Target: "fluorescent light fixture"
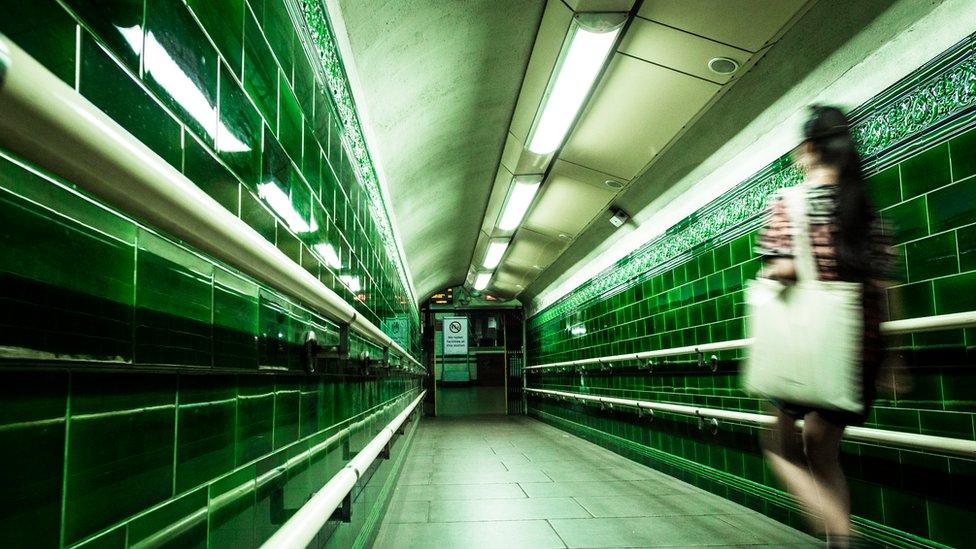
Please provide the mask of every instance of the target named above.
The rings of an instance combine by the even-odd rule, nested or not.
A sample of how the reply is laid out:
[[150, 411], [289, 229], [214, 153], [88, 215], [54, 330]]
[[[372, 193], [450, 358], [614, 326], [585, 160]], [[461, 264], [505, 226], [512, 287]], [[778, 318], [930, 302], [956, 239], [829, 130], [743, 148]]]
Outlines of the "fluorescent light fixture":
[[232, 133], [219, 118], [216, 105], [211, 103], [195, 82], [191, 79], [154, 35], [152, 31], [147, 32], [143, 42], [142, 27], [136, 26], [117, 29], [137, 55], [141, 49], [145, 63], [145, 71], [194, 119], [200, 123], [203, 128], [215, 141], [218, 152], [240, 153], [251, 151], [250, 147]]
[[318, 243], [313, 245], [313, 250], [325, 261], [326, 265], [333, 269], [337, 269], [341, 267], [341, 261], [335, 247], [329, 243]]
[[489, 242], [483, 262], [483, 268], [492, 270], [498, 265], [510, 242], [506, 239], [494, 239]]
[[312, 216], [307, 222], [298, 211], [296, 211], [288, 195], [273, 182], [258, 184], [258, 193], [259, 197], [266, 201], [271, 208], [282, 218], [292, 231], [299, 233], [308, 233], [315, 232], [318, 228], [317, 224]]
[[484, 290], [488, 285], [493, 275], [493, 272], [480, 272], [476, 277], [474, 284], [474, 289], [480, 291]]
[[520, 175], [514, 177], [500, 217], [498, 223], [498, 229], [504, 231], [511, 231], [516, 229], [522, 221], [537, 192], [542, 180], [542, 176], [536, 175]]
[[612, 49], [626, 16], [622, 14], [581, 14], [576, 16], [570, 30], [571, 35], [564, 56], [558, 66], [555, 77], [541, 107], [541, 112], [529, 138], [528, 151], [542, 155], [550, 154], [558, 148], [565, 138]]

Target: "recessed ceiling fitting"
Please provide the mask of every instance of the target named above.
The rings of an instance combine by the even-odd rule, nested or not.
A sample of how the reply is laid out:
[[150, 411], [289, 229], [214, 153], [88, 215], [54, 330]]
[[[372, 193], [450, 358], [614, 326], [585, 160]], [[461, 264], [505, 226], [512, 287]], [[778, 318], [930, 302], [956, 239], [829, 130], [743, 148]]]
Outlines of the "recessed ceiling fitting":
[[533, 153], [545, 156], [555, 151], [563, 142], [614, 47], [617, 37], [628, 17], [622, 13], [584, 13], [575, 16], [548, 89], [543, 99], [540, 111], [530, 132], [527, 149]]
[[488, 285], [492, 277], [493, 272], [480, 272], [476, 277], [474, 284], [474, 289], [480, 291], [484, 290]]
[[716, 57], [709, 60], [707, 64], [709, 69], [713, 72], [717, 74], [726, 76], [735, 73], [739, 68], [739, 63], [733, 59], [725, 57]]
[[615, 189], [619, 189], [623, 187], [624, 185], [623, 183], [617, 180], [611, 179], [607, 179], [604, 183], [607, 187]]
[[498, 265], [510, 242], [506, 239], [492, 239], [489, 243], [483, 262], [483, 267], [486, 269], [494, 269]]
[[542, 175], [518, 175], [513, 178], [510, 189], [497, 224], [498, 229], [502, 231], [513, 231], [520, 225], [535, 196], [542, 181]]

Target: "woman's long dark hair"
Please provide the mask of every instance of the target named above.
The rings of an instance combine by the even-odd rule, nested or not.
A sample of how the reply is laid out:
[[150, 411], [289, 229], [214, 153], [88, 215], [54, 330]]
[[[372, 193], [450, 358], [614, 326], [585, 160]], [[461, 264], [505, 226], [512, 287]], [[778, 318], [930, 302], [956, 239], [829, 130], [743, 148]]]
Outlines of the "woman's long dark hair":
[[873, 224], [877, 215], [865, 185], [860, 159], [850, 132], [848, 119], [840, 109], [827, 106], [814, 106], [810, 117], [804, 125], [804, 137], [813, 147], [822, 164], [834, 167], [838, 172], [837, 206], [836, 217], [838, 224], [837, 256], [839, 273], [842, 279], [861, 280], [874, 277], [876, 268], [872, 263], [869, 251]]

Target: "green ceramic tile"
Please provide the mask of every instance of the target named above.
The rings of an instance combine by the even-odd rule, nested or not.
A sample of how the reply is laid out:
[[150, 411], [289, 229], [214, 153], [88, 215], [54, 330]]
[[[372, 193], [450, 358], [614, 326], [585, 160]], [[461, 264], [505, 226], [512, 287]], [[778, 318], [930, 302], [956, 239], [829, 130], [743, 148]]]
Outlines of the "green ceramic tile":
[[906, 245], [909, 280], [913, 282], [953, 274], [958, 272], [958, 265], [955, 234], [951, 231], [912, 242]]
[[270, 45], [272, 50], [285, 73], [289, 82], [291, 81], [296, 55], [302, 55], [301, 46], [298, 42], [298, 38], [287, 9], [283, 2], [263, 1], [262, 6], [261, 26]]
[[923, 193], [943, 186], [950, 183], [950, 170], [948, 148], [948, 144], [941, 144], [931, 148], [901, 163], [901, 180], [903, 196], [908, 199]]
[[184, 175], [202, 189], [222, 206], [236, 216], [239, 216], [240, 184], [237, 178], [214, 158], [210, 152], [193, 137], [189, 137], [185, 142], [184, 165]]
[[933, 541], [952, 547], [964, 547], [972, 543], [972, 529], [973, 513], [972, 509], [946, 502], [929, 499], [927, 503], [927, 522], [929, 526], [929, 535]]
[[866, 182], [870, 195], [876, 208], [883, 209], [896, 204], [901, 201], [901, 188], [899, 167], [896, 165], [882, 171], [868, 178]]
[[289, 305], [286, 301], [269, 292], [261, 290], [259, 300], [259, 314], [258, 318], [259, 334], [259, 365], [264, 366], [269, 366], [281, 368], [287, 368], [289, 348], [287, 339], [290, 329]]
[[75, 34], [76, 24], [67, 12], [53, 0], [41, 0], [34, 2], [10, 2], [0, 6], [0, 32], [70, 86], [74, 86], [75, 72]]
[[338, 179], [341, 164], [345, 161], [345, 157], [343, 141], [344, 131], [342, 123], [335, 112], [334, 106], [331, 106], [332, 114], [329, 127], [329, 137], [328, 160]]
[[241, 197], [241, 209], [240, 216], [243, 221], [267, 240], [274, 244], [276, 235], [276, 221], [274, 216], [264, 204], [251, 192], [242, 190]]
[[179, 388], [179, 406], [177, 414], [176, 471], [176, 489], [177, 493], [196, 487], [232, 470], [235, 464], [235, 442], [234, 429], [237, 405], [236, 398], [237, 389], [234, 378], [230, 376], [196, 375], [181, 376]]
[[729, 245], [723, 245], [713, 249], [714, 265], [714, 269], [719, 270], [724, 269], [732, 265], [731, 257], [731, 253]]
[[[256, 501], [254, 519], [252, 525], [255, 539], [264, 540], [271, 536], [287, 518], [281, 496], [285, 475], [280, 474], [267, 477], [264, 482], [256, 487], [255, 494]], [[281, 466], [285, 458], [283, 453], [279, 452], [259, 460], [255, 465], [256, 476], [260, 477], [266, 473]]]
[[255, 507], [255, 471], [253, 466], [240, 470], [211, 484], [209, 488], [209, 522], [209, 543], [211, 547], [250, 547], [256, 545], [253, 530]]
[[320, 146], [313, 134], [312, 129], [306, 122], [304, 134], [301, 171], [312, 190], [317, 196], [321, 191], [321, 187], [319, 179], [321, 167], [320, 164], [322, 156]]
[[78, 16], [107, 46], [115, 54], [133, 71], [137, 71], [144, 41], [144, 0], [63, 0]]
[[201, 488], [171, 501], [133, 520], [128, 526], [128, 546], [133, 547], [161, 547], [206, 549], [207, 545], [207, 513], [208, 501], [206, 488]]
[[960, 229], [957, 232], [958, 247], [961, 272], [976, 270], [976, 224], [975, 225]]
[[73, 543], [173, 495], [173, 462], [175, 423], [176, 376], [163, 374], [128, 374], [74, 374], [72, 384], [70, 434], [68, 443], [65, 515], [65, 542]]
[[952, 164], [953, 181], [958, 181], [976, 174], [976, 130], [970, 129], [969, 131], [953, 139], [949, 143], [949, 147]]
[[187, 3], [223, 57], [230, 65], [237, 76], [241, 77], [243, 54], [243, 33], [245, 9], [243, 0], [188, 0]]
[[218, 132], [216, 150], [219, 156], [251, 190], [256, 190], [261, 177], [261, 153], [262, 125], [260, 116], [244, 92], [237, 80], [230, 73], [225, 65], [221, 65], [220, 76], [220, 118], [217, 129]]
[[930, 226], [931, 231], [935, 232], [955, 228], [976, 222], [976, 177], [950, 186], [932, 193], [927, 197]]
[[73, 547], [80, 549], [126, 549], [127, 525], [123, 524], [86, 541]]
[[[314, 126], [313, 119], [315, 104], [315, 97], [319, 91], [312, 67], [309, 63], [306, 56], [300, 53], [296, 58], [294, 70], [293, 88], [301, 108], [308, 122], [307, 126], [311, 127]], [[299, 41], [298, 43], [299, 51], [301, 51], [301, 46]]]
[[898, 244], [928, 235], [928, 222], [924, 197], [919, 197], [882, 211], [881, 215], [892, 234], [892, 243]]
[[[5, 222], [0, 229], [0, 274], [0, 295], [5, 313], [0, 319], [0, 344], [85, 357], [120, 360], [131, 359], [132, 347], [131, 321], [133, 293], [133, 251], [129, 242], [118, 240], [94, 229], [114, 228], [109, 222], [89, 227], [67, 220], [0, 190], [0, 212]], [[51, 191], [37, 196], [61, 201], [65, 210], [83, 213], [73, 203], [78, 199], [4, 160], [0, 165], [0, 176], [8, 189], [30, 184], [37, 190]], [[117, 233], [120, 237], [131, 238], [123, 226]], [[49, 254], [37, 254], [38, 247], [47, 250]]]
[[883, 492], [883, 500], [885, 515], [885, 525], [924, 537], [928, 536], [928, 522], [919, 520], [919, 516], [924, 516], [926, 511], [925, 504], [925, 499], [918, 495], [892, 487], [884, 487]]
[[944, 314], [960, 312], [976, 311], [976, 272], [971, 272], [934, 281], [935, 295], [935, 306], [937, 314]]
[[238, 400], [238, 411], [235, 432], [236, 463], [240, 466], [272, 451], [274, 416], [274, 385], [270, 377], [242, 376], [239, 379]]
[[279, 102], [278, 106], [279, 116], [277, 134], [284, 149], [293, 161], [297, 164], [301, 165], [303, 130], [303, 119], [297, 98], [286, 81], [283, 73], [279, 73]]
[[[212, 288], [213, 266], [208, 262], [147, 231], [141, 231], [139, 239], [137, 279], [136, 336], [136, 361], [141, 363], [160, 364], [180, 364], [206, 366], [211, 364], [212, 331], [211, 326], [213, 295]], [[181, 297], [177, 300], [173, 299], [174, 294]]]
[[276, 387], [275, 396], [274, 431], [274, 448], [280, 448], [297, 440], [299, 433], [300, 402], [299, 385], [294, 382], [279, 382]]
[[258, 286], [218, 267], [215, 271], [213, 320], [214, 348], [214, 366], [219, 367], [257, 369], [258, 298]]
[[270, 49], [254, 17], [250, 10], [246, 10], [244, 18], [244, 73], [243, 80], [245, 89], [265, 118], [273, 126], [277, 126], [277, 77], [278, 69], [271, 54]]
[[289, 192], [291, 172], [291, 165], [290, 160], [281, 144], [275, 139], [273, 130], [265, 125], [264, 130], [265, 139], [264, 148], [262, 156], [262, 172], [261, 179], [262, 183], [274, 182], [287, 195]]
[[45, 546], [56, 547], [59, 542], [66, 405], [68, 381], [68, 375], [64, 373], [25, 373], [5, 372], [0, 379], [0, 447], [6, 449], [0, 462], [0, 467], [9, 472], [5, 477], [4, 497], [0, 499], [0, 546], [9, 547]]
[[732, 242], [730, 245], [731, 260], [733, 265], [746, 261], [752, 257], [752, 244], [750, 239], [750, 235], [743, 235]]
[[146, 0], [146, 30], [143, 64], [143, 77], [150, 89], [186, 123], [188, 127], [209, 145], [213, 145], [217, 132], [217, 81], [218, 61], [217, 54], [183, 3], [166, 0]]
[[170, 164], [179, 169], [182, 161], [181, 129], [178, 123], [140, 86], [105, 53], [88, 35], [83, 35], [81, 45], [80, 90], [83, 95]]
[[922, 410], [919, 411], [921, 424], [921, 433], [930, 435], [968, 439], [972, 439], [974, 436], [973, 413], [968, 413]]

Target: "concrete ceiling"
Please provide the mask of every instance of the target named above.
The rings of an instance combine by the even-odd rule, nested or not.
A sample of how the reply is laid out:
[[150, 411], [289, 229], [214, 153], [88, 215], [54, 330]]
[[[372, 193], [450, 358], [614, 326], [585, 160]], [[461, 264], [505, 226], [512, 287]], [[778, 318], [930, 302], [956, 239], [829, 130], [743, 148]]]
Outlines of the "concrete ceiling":
[[357, 73], [359, 105], [371, 149], [390, 197], [394, 225], [400, 236], [418, 299], [423, 300], [434, 291], [462, 283], [467, 273], [519, 91], [545, 4], [544, 0], [475, 0], [446, 2], [442, 0], [339, 0], [338, 4], [352, 53], [351, 68]]

